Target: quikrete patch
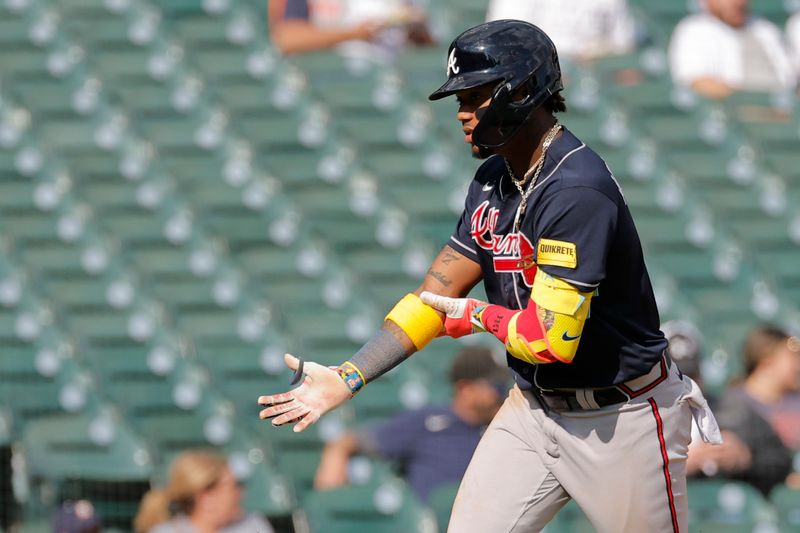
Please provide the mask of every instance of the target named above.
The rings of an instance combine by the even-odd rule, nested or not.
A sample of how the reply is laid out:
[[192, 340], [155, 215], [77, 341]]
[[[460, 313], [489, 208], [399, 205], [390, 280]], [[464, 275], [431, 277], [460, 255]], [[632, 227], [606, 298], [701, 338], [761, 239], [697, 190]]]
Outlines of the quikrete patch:
[[548, 265], [559, 266], [569, 268], [575, 268], [577, 265], [577, 256], [575, 244], [570, 242], [547, 239], [541, 238], [538, 243], [536, 263], [542, 265]]

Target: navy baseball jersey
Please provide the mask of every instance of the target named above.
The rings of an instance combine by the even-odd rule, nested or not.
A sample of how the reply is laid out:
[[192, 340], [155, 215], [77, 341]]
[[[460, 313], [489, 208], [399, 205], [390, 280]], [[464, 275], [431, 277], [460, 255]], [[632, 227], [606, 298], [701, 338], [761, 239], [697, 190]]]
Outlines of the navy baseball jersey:
[[514, 218], [521, 199], [501, 156], [492, 156], [478, 170], [467, 194], [464, 212], [450, 241], [452, 247], [481, 265], [485, 291], [489, 302], [513, 309], [522, 309], [527, 306], [536, 268], [571, 284], [583, 292], [596, 291], [575, 358], [570, 364], [558, 363], [532, 365], [508, 355], [508, 360], [520, 388], [591, 388], [615, 385], [647, 373], [660, 358], [668, 343], [659, 329], [660, 321], [639, 238], [621, 190], [604, 160], [565, 128], [547, 151], [541, 172], [528, 201], [518, 232], [514, 232]]

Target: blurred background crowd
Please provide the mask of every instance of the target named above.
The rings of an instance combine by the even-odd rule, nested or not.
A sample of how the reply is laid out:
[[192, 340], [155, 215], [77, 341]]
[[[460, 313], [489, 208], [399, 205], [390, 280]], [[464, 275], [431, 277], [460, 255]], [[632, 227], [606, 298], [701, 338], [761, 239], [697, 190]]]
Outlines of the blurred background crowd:
[[[445, 77], [447, 44], [462, 30], [488, 19], [517, 18], [537, 24], [553, 37], [561, 57], [568, 111], [559, 120], [602, 155], [620, 182], [642, 238], [672, 356], [711, 396], [727, 442], [714, 448], [695, 441], [690, 450], [690, 525], [693, 531], [800, 531], [800, 116], [796, 106], [800, 64], [800, 1], [783, 0], [0, 0], [0, 531], [45, 532], [435, 532], [445, 525], [455, 489], [475, 445], [509, 386], [502, 356], [487, 339], [439, 340], [364, 390], [357, 399], [300, 435], [258, 421], [257, 396], [283, 390], [289, 378], [281, 357], [287, 351], [336, 365], [359, 348], [399, 296], [418, 285], [431, 259], [451, 233], [477, 162], [469, 158], [452, 105], [431, 105], [425, 98]], [[569, 504], [546, 532], [592, 531], [578, 508]]]

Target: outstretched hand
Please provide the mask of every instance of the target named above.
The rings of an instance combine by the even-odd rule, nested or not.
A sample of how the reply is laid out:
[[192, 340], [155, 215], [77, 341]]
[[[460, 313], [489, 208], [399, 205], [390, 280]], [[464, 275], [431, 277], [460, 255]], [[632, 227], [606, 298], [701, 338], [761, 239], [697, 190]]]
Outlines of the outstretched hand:
[[[287, 392], [271, 395], [260, 396], [257, 400], [259, 404], [265, 407], [259, 414], [261, 419], [273, 418], [272, 425], [277, 426], [294, 423], [293, 432], [300, 432], [316, 422], [323, 414], [339, 406], [351, 397], [350, 390], [335, 370], [315, 363], [306, 361], [304, 367], [305, 378], [300, 386]], [[284, 358], [287, 366], [293, 370], [297, 370], [300, 363], [299, 359], [287, 353]]]
[[480, 313], [488, 305], [484, 302], [471, 298], [452, 298], [425, 291], [420, 294], [420, 299], [426, 304], [444, 313], [445, 317], [443, 334], [455, 338], [486, 330], [480, 320]]

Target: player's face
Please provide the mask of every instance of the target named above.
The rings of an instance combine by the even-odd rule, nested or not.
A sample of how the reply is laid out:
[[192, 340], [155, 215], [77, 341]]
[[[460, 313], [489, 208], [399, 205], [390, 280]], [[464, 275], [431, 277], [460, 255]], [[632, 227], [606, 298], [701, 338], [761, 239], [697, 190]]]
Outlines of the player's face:
[[457, 120], [462, 124], [462, 128], [464, 132], [464, 142], [470, 144], [473, 157], [482, 159], [491, 155], [472, 143], [472, 134], [479, 121], [479, 117], [481, 110], [485, 110], [490, 103], [493, 85], [487, 85], [481, 87], [470, 89], [456, 93], [456, 97], [458, 104]]

